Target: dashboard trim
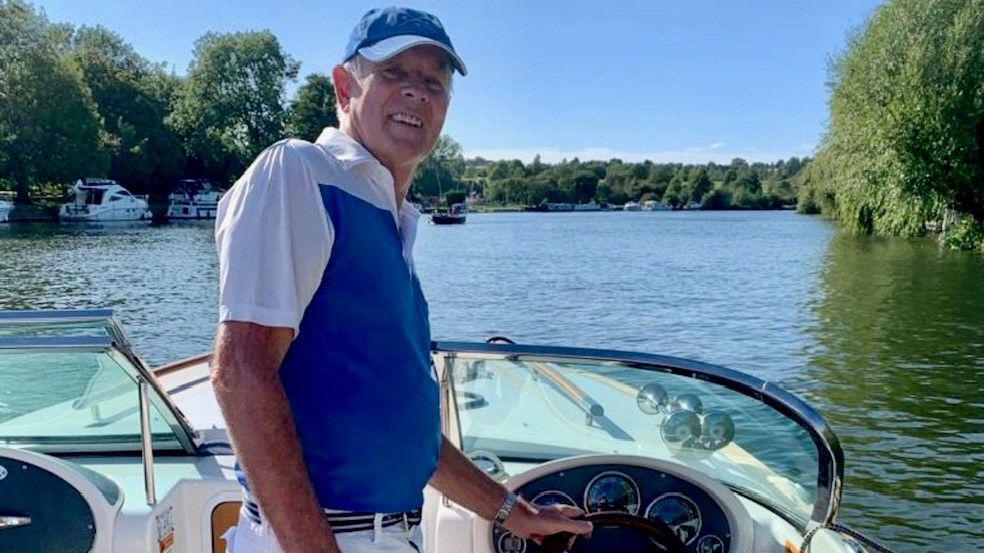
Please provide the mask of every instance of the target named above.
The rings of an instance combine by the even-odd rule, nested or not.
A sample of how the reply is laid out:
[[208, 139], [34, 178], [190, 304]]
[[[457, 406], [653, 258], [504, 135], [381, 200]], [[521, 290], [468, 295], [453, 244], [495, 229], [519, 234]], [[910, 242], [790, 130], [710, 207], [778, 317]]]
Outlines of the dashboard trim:
[[[625, 465], [663, 472], [690, 482], [702, 488], [723, 509], [731, 531], [731, 547], [728, 553], [751, 553], [754, 542], [754, 525], [751, 517], [732, 491], [708, 476], [686, 466], [663, 460], [645, 457], [628, 455], [601, 454], [571, 457], [544, 463], [512, 477], [504, 483], [509, 490], [515, 491], [524, 485], [547, 475], [575, 468], [602, 465]], [[487, 543], [491, 543], [492, 525], [485, 521], [484, 528]]]

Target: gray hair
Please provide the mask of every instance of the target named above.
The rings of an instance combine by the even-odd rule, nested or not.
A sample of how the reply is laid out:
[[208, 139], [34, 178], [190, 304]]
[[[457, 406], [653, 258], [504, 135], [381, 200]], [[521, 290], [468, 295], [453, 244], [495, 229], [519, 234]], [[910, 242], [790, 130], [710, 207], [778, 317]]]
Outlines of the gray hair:
[[[360, 80], [365, 78], [373, 71], [377, 64], [358, 53], [342, 64], [342, 68], [346, 70], [349, 74]], [[448, 83], [448, 94], [450, 95], [453, 91], [453, 84], [454, 70], [450, 60], [446, 58], [445, 67], [449, 77]], [[342, 112], [341, 107], [336, 98], [336, 111], [341, 118]]]

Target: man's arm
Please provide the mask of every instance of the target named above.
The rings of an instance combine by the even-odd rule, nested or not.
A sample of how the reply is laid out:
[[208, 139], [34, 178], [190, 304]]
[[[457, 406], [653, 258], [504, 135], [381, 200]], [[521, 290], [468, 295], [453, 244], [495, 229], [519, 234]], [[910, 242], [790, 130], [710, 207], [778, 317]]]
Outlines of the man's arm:
[[226, 321], [219, 325], [214, 356], [211, 365], [211, 378], [216, 398], [228, 427], [229, 435], [239, 462], [247, 474], [251, 491], [261, 505], [263, 516], [270, 524], [284, 553], [338, 553], [339, 550], [317, 500], [304, 464], [294, 424], [278, 372], [281, 361], [293, 337], [293, 329], [269, 327], [246, 322]]
[[[469, 509], [485, 519], [492, 520], [502, 504], [507, 492], [506, 488], [483, 472], [444, 437], [442, 443], [437, 468], [429, 483], [451, 500]], [[583, 514], [578, 508], [568, 506], [540, 509], [521, 499], [516, 505], [502, 526], [518, 537], [538, 539], [559, 532], [568, 532], [578, 535], [589, 535], [592, 529], [591, 523], [583, 520], [573, 520], [569, 517]]]

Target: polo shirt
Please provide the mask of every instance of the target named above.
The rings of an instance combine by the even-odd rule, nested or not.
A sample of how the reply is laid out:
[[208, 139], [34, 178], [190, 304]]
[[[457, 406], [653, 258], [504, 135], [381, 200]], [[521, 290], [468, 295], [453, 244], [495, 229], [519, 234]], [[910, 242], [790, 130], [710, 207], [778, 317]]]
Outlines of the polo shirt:
[[215, 232], [219, 261], [219, 321], [248, 321], [267, 326], [293, 328], [295, 335], [278, 371], [292, 412], [306, 467], [319, 502], [325, 509], [374, 512], [397, 512], [421, 507], [423, 489], [436, 467], [440, 441], [438, 386], [431, 367], [428, 307], [414, 268], [412, 249], [419, 213], [408, 201], [397, 208], [391, 174], [364, 147], [337, 129], [327, 128], [314, 144], [295, 139], [280, 141], [263, 152], [219, 202]]

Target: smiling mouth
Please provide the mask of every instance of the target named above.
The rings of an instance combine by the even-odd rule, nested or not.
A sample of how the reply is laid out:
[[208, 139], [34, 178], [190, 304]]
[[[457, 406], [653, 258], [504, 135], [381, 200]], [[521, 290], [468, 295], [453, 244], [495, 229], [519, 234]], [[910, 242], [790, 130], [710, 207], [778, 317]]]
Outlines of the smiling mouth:
[[410, 114], [399, 112], [389, 116], [389, 119], [395, 122], [407, 125], [416, 128], [422, 128], [422, 122], [420, 118]]

